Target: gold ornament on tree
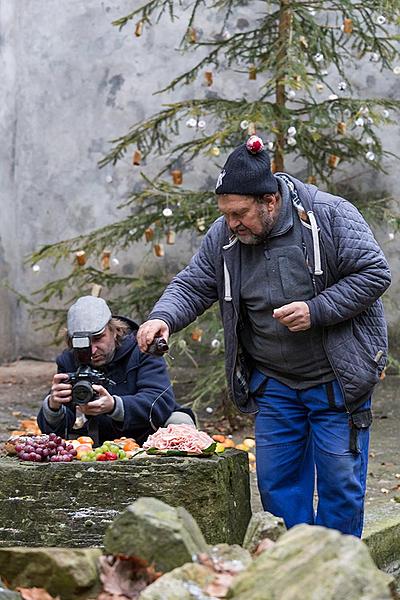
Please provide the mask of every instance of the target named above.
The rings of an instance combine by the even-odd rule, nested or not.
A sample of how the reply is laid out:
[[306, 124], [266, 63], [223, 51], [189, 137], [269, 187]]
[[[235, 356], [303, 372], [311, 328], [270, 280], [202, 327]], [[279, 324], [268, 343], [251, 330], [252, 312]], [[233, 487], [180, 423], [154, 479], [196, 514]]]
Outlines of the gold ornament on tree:
[[164, 248], [162, 244], [158, 243], [154, 245], [153, 250], [156, 257], [163, 257], [165, 253], [164, 252]]
[[213, 83], [213, 73], [210, 71], [205, 71], [204, 76], [206, 85], [210, 87]]
[[197, 342], [201, 342], [202, 338], [203, 330], [199, 328], [196, 328], [192, 331], [191, 336], [192, 340]]
[[135, 151], [132, 158], [132, 164], [136, 166], [139, 166], [141, 162], [142, 156], [140, 150], [135, 150]]
[[101, 258], [101, 265], [103, 270], [108, 270], [110, 267], [110, 263], [111, 251], [109, 250], [103, 250]]
[[175, 231], [171, 230], [168, 230], [166, 234], [166, 242], [168, 245], [172, 245], [175, 244], [176, 235]]
[[345, 135], [347, 130], [347, 126], [345, 122], [342, 121], [337, 123], [337, 133], [340, 135]]
[[344, 18], [343, 25], [343, 32], [347, 34], [351, 34], [353, 31], [353, 22], [351, 18]]
[[205, 226], [205, 219], [203, 218], [198, 218], [196, 222], [196, 225], [199, 232], [203, 232], [204, 231], [206, 227]]
[[135, 29], [135, 35], [136, 37], [140, 37], [142, 35], [143, 29], [143, 23], [144, 22], [140, 21], [136, 24]]
[[340, 161], [340, 157], [336, 155], [332, 154], [328, 157], [328, 166], [333, 169], [337, 167]]
[[77, 264], [80, 266], [81, 266], [85, 265], [87, 258], [86, 260], [86, 255], [85, 251], [81, 250], [79, 251], [77, 251], [75, 255]]
[[191, 27], [188, 30], [187, 34], [189, 42], [192, 43], [196, 43], [197, 41], [197, 30]]
[[102, 286], [99, 284], [94, 283], [92, 286], [91, 291], [91, 295], [99, 298], [102, 290]]
[[171, 174], [173, 182], [176, 185], [181, 185], [183, 181], [183, 175], [181, 170], [179, 169], [175, 169], [171, 171]]
[[249, 76], [249, 80], [256, 80], [257, 78], [257, 73], [256, 66], [254, 65], [250, 65], [248, 71]]
[[154, 229], [150, 227], [149, 227], [144, 230], [144, 233], [146, 242], [149, 242], [153, 240], [154, 236]]
[[309, 175], [307, 178], [307, 183], [314, 185], [316, 185], [317, 181], [317, 179], [315, 175]]

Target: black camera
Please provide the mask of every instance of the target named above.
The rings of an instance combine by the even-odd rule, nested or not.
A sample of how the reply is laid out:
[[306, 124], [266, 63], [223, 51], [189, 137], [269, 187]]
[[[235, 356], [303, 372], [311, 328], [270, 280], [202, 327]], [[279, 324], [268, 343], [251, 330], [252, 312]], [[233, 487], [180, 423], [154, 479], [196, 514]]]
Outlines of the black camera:
[[72, 335], [72, 346], [76, 361], [79, 365], [75, 373], [68, 373], [68, 383], [72, 383], [72, 404], [83, 405], [88, 403], [93, 400], [96, 394], [93, 388], [93, 384], [105, 387], [115, 384], [112, 380], [108, 378], [101, 372], [91, 368], [90, 363], [92, 353], [91, 342], [91, 334], [84, 332], [78, 332]]

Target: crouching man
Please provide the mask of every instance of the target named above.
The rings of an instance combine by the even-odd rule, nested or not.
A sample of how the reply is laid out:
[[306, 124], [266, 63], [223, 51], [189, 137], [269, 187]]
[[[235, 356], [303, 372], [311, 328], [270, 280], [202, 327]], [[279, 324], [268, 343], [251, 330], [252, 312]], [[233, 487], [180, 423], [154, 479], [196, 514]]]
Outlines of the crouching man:
[[126, 317], [114, 317], [104, 299], [91, 296], [82, 296], [70, 307], [67, 317], [67, 336], [69, 348], [63, 351], [56, 359], [58, 371], [54, 376], [50, 393], [44, 400], [38, 415], [38, 424], [43, 433], [54, 432], [67, 439], [88, 435], [93, 438], [96, 444], [123, 436], [132, 437], [141, 445], [157, 428], [173, 423], [184, 423], [194, 425], [194, 413], [189, 409], [183, 408], [176, 402], [164, 358], [140, 352], [136, 339], [137, 324]]

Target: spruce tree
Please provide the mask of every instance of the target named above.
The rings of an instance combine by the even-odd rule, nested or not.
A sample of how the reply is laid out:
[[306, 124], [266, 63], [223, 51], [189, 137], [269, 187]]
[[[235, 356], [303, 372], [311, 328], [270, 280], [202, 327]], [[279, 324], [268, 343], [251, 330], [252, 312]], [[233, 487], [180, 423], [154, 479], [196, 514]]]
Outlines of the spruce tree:
[[[30, 259], [33, 265], [45, 260], [72, 261], [74, 266], [66, 277], [51, 282], [36, 292], [36, 308], [43, 316], [59, 317], [58, 324], [63, 322], [66, 309], [54, 309], [54, 298], [63, 297], [66, 305], [83, 292], [90, 293], [93, 285], [101, 285], [120, 314], [135, 314], [143, 319], [172, 274], [154, 271], [143, 278], [121, 275], [110, 269], [110, 254], [143, 240], [152, 246], [155, 256], [161, 258], [181, 232], [196, 232], [200, 237], [218, 215], [213, 189], [209, 185], [201, 189], [186, 184], [185, 167], [207, 159], [215, 175], [229, 152], [254, 132], [262, 137], [270, 153], [274, 171], [283, 171], [290, 164], [290, 172], [329, 190], [338, 185], [349, 164], [362, 164], [370, 170], [384, 171], [385, 158], [391, 154], [383, 148], [381, 139], [382, 127], [396, 123], [400, 102], [389, 98], [368, 97], [368, 90], [354, 92], [353, 79], [356, 64], [372, 62], [377, 72], [386, 70], [390, 77], [400, 77], [399, 35], [400, 1], [335, 1], [185, 0], [148, 0], [113, 23], [116, 27], [132, 29], [134, 43], [141, 43], [147, 29], [159, 25], [161, 19], [185, 19], [185, 35], [175, 43], [187, 55], [190, 68], [177, 74], [159, 94], [176, 94], [177, 100], [163, 105], [160, 111], [132, 125], [128, 132], [115, 139], [99, 166], [116, 163], [128, 152], [137, 179], [140, 172], [143, 185], [122, 204], [132, 212], [121, 220], [81, 236], [39, 249]], [[224, 386], [222, 332], [216, 309], [211, 309], [186, 331], [173, 337], [171, 353], [176, 357], [183, 353], [197, 364], [197, 351], [201, 347], [212, 354], [212, 362], [198, 378], [194, 394], [197, 399], [219, 393]], [[216, 82], [233, 76], [241, 82], [234, 97], [211, 93]], [[203, 82], [202, 95], [184, 100], [179, 97], [179, 89], [199, 80]], [[156, 155], [163, 162], [162, 168], [155, 174], [146, 167]], [[247, 17], [238, 28], [236, 14], [238, 7], [245, 8]], [[220, 23], [218, 34], [205, 30], [207, 23]], [[371, 210], [371, 204], [360, 204], [360, 209]], [[211, 19], [201, 19], [206, 10]]]

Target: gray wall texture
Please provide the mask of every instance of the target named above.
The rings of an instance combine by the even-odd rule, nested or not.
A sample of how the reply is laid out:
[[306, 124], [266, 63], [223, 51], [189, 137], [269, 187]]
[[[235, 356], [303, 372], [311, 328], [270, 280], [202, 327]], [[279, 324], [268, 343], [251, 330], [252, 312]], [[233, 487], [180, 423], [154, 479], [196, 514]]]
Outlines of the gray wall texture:
[[[126, 132], [130, 125], [158, 111], [168, 97], [152, 95], [187, 66], [188, 58], [176, 51], [184, 30], [184, 19], [172, 23], [165, 17], [156, 28], [145, 28], [142, 38], [134, 38], [134, 23], [120, 31], [110, 23], [139, 5], [137, 0], [106, 1], [92, 0], [0, 0], [0, 211], [0, 278], [26, 296], [64, 271], [62, 265], [56, 273], [47, 263], [36, 273], [24, 262], [27, 256], [40, 246], [87, 232], [123, 216], [117, 206], [137, 184], [138, 176], [130, 164], [130, 154], [115, 166], [99, 169], [97, 163], [111, 147], [108, 141]], [[48, 345], [47, 334], [37, 330], [25, 304], [7, 287], [0, 287], [0, 362], [23, 356], [52, 359], [56, 349]], [[400, 79], [393, 74], [381, 75], [373, 63], [359, 64], [355, 74], [356, 88], [371, 95], [399, 96]], [[399, 286], [399, 240], [384, 226], [376, 233], [392, 265], [394, 282], [387, 300], [388, 321], [394, 326], [398, 320], [396, 297]], [[377, 175], [359, 165], [359, 183], [368, 194], [371, 189], [394, 195], [396, 205], [398, 194], [398, 162], [387, 163], [388, 175]], [[124, 269], [124, 260], [130, 261], [130, 269], [137, 272], [142, 268], [142, 249], [134, 248], [129, 256], [125, 256], [118, 268]], [[216, 178], [217, 166], [209, 165], [201, 172], [192, 172], [192, 185], [203, 185], [206, 177]], [[398, 128], [382, 132], [387, 148], [400, 154]], [[227, 94], [235, 94], [234, 77], [228, 73], [220, 88]], [[233, 18], [234, 23], [249, 16], [247, 6], [240, 6]], [[193, 94], [193, 87], [176, 93], [169, 99], [186, 98]], [[197, 94], [204, 93], [199, 81], [194, 87]], [[210, 26], [209, 15], [203, 15], [204, 23]], [[299, 168], [294, 164], [291, 172], [299, 175]], [[189, 242], [185, 252], [190, 255], [193, 248]]]

